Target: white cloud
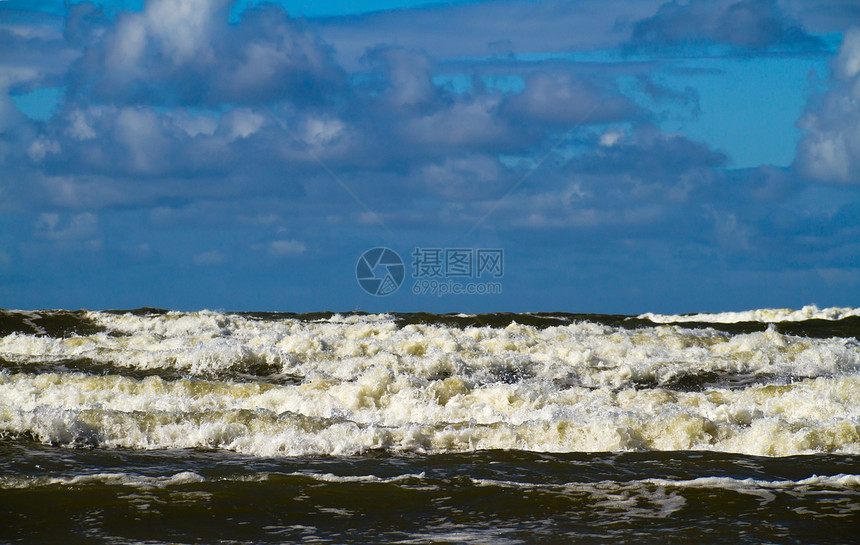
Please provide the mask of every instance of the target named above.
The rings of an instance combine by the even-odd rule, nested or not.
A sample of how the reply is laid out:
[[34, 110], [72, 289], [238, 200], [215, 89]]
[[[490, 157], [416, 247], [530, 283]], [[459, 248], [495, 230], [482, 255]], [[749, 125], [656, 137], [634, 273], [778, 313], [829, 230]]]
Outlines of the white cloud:
[[60, 153], [60, 146], [58, 142], [44, 137], [40, 137], [32, 142], [28, 149], [28, 155], [34, 162], [38, 162], [45, 158], [49, 154]]
[[386, 99], [394, 106], [399, 108], [424, 105], [433, 102], [438, 96], [439, 92], [432, 80], [433, 60], [426, 54], [397, 47], [380, 47], [370, 52], [368, 58], [373, 62], [381, 63], [381, 67], [386, 74], [389, 87], [386, 94]]
[[274, 257], [278, 257], [302, 254], [306, 248], [304, 244], [295, 240], [277, 240], [269, 243], [268, 246], [268, 253]]
[[617, 143], [625, 136], [625, 132], [621, 129], [614, 128], [608, 130], [602, 134], [599, 140], [599, 145], [606, 147], [611, 147]]
[[797, 125], [807, 133], [799, 145], [795, 165], [805, 175], [821, 181], [845, 184], [860, 184], [860, 29], [854, 28], [845, 33], [837, 56], [834, 60], [830, 88], [824, 95], [813, 98]]
[[240, 215], [236, 217], [238, 221], [245, 224], [267, 226], [276, 224], [282, 222], [283, 218], [279, 215], [274, 213], [263, 214], [265, 213], [259, 213], [255, 216]]
[[304, 133], [303, 138], [306, 143], [319, 147], [329, 145], [340, 137], [346, 128], [345, 124], [336, 119], [310, 118], [304, 123]]
[[470, 155], [461, 157], [448, 157], [439, 163], [426, 165], [420, 169], [420, 180], [428, 190], [438, 195], [455, 202], [485, 198], [489, 194], [495, 194], [501, 186], [511, 183], [504, 169], [503, 165], [497, 158], [484, 155]]
[[35, 234], [41, 238], [56, 241], [65, 241], [80, 240], [88, 238], [95, 234], [97, 225], [97, 219], [95, 215], [91, 213], [83, 213], [70, 216], [62, 216], [57, 213], [41, 213], [35, 225]]
[[860, 28], [854, 28], [845, 33], [839, 53], [834, 62], [836, 71], [839, 78], [847, 80], [856, 77], [860, 71]]
[[140, 108], [122, 108], [115, 119], [114, 133], [116, 138], [126, 149], [132, 165], [137, 171], [147, 173], [156, 169], [163, 159], [168, 145], [162, 130], [160, 118], [154, 111]]
[[507, 106], [513, 114], [528, 120], [540, 120], [546, 122], [568, 124], [584, 123], [589, 124], [625, 119], [635, 114], [637, 110], [636, 106], [616, 90], [599, 86], [591, 81], [573, 76], [565, 72], [552, 72], [531, 75], [526, 78], [524, 90], [512, 98]]
[[211, 30], [224, 15], [232, 2], [228, 0], [152, 0], [147, 5], [144, 14], [149, 32], [161, 39], [162, 46], [176, 64], [201, 56], [209, 57], [215, 55], [209, 46]]
[[233, 110], [223, 118], [231, 139], [246, 138], [259, 130], [265, 121], [264, 117], [246, 108], [238, 108]]
[[80, 110], [74, 110], [69, 115], [70, 124], [66, 130], [66, 133], [70, 136], [80, 141], [93, 139], [97, 136], [95, 132], [87, 119], [87, 113]]
[[183, 110], [170, 112], [171, 121], [179, 128], [183, 130], [189, 137], [204, 136], [212, 136], [215, 132], [218, 126], [218, 119], [212, 115], [191, 115]]
[[204, 252], [194, 256], [193, 263], [200, 266], [215, 265], [221, 264], [225, 261], [225, 257], [219, 250], [213, 250]]
[[231, 0], [152, 0], [144, 4], [143, 11], [134, 13], [123, 12], [84, 53], [76, 68], [80, 81], [87, 81], [85, 89], [107, 103], [174, 105], [178, 103], [195, 105], [248, 104], [289, 97], [314, 103], [328, 99], [329, 92], [341, 85], [343, 73], [332, 61], [331, 53], [305, 25], [290, 18], [282, 8], [272, 5], [252, 7], [243, 12], [240, 22], [230, 23]]

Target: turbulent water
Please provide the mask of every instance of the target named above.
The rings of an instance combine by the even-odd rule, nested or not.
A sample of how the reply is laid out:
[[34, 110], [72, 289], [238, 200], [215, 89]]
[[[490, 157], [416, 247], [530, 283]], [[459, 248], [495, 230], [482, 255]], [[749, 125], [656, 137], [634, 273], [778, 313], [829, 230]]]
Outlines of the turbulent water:
[[856, 539], [860, 510], [860, 309], [806, 307], [798, 311], [767, 309], [723, 314], [659, 315], [492, 314], [484, 315], [169, 312], [155, 309], [129, 311], [0, 311], [0, 540], [11, 542], [89, 541], [114, 543], [289, 542], [602, 542], [608, 539], [734, 542], [844, 542]]

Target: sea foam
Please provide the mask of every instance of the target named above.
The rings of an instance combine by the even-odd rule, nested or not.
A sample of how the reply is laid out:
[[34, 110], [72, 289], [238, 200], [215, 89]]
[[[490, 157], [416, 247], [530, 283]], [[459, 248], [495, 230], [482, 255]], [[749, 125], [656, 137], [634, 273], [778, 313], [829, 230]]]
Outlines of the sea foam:
[[[141, 449], [184, 448], [218, 448], [259, 456], [354, 454], [372, 450], [421, 453], [460, 452], [482, 449], [517, 449], [547, 452], [657, 450], [706, 450], [778, 456], [815, 452], [860, 454], [860, 345], [854, 338], [815, 339], [782, 334], [775, 329], [731, 335], [716, 329], [665, 325], [628, 329], [584, 321], [542, 329], [513, 322], [506, 327], [456, 327], [416, 324], [401, 326], [389, 315], [335, 316], [325, 320], [261, 319], [205, 311], [144, 316], [91, 312], [88, 317], [103, 329], [96, 333], [58, 338], [17, 332], [0, 338], [0, 358], [20, 367], [0, 372], [0, 433], [31, 436], [43, 442]], [[127, 370], [170, 369], [180, 375], [134, 377]], [[99, 374], [84, 371], [91, 361], [103, 365]], [[40, 373], [25, 371], [29, 364], [40, 364]]]

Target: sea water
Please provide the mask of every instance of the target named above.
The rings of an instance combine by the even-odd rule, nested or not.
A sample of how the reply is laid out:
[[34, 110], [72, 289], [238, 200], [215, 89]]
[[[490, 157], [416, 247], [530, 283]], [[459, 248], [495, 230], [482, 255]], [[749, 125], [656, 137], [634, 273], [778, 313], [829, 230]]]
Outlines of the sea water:
[[172, 312], [154, 309], [130, 311], [0, 311], [0, 540], [11, 542], [87, 541], [121, 543], [395, 542], [491, 543], [643, 541], [658, 539], [723, 542], [848, 541], [856, 539], [860, 507], [860, 309], [807, 307], [715, 314], [626, 316], [549, 313], [484, 315]]

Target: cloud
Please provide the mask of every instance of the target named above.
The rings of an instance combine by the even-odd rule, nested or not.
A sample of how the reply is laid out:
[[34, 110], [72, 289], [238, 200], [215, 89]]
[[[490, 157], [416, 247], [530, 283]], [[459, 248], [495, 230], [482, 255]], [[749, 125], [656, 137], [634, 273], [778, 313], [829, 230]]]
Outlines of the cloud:
[[69, 216], [56, 213], [41, 213], [35, 225], [35, 235], [40, 238], [55, 241], [72, 241], [85, 239], [93, 236], [97, 229], [97, 217], [91, 213], [82, 213]]
[[428, 115], [413, 117], [395, 129], [397, 133], [407, 138], [406, 142], [419, 147], [414, 151], [421, 151], [435, 154], [460, 150], [493, 150], [500, 151], [517, 140], [516, 129], [497, 113], [501, 103], [501, 98], [488, 95], [472, 99], [460, 100], [446, 108], [439, 109]]
[[[327, 102], [343, 83], [343, 73], [331, 59], [331, 50], [322, 44], [313, 33], [276, 6], [253, 7], [245, 11], [239, 24], [229, 24], [231, 0], [149, 0], [140, 13], [121, 12], [104, 30], [104, 35], [94, 32], [70, 80], [73, 92], [89, 94], [99, 101], [117, 104], [181, 105], [210, 106], [226, 102], [234, 104], [256, 104], [278, 98], [305, 105]], [[86, 20], [73, 14], [70, 19], [75, 25], [74, 35], [87, 35]]]
[[76, 105], [66, 104], [39, 138], [36, 146], [29, 155], [34, 163], [49, 171], [54, 169], [85, 174], [138, 175], [166, 174], [188, 160], [195, 156], [181, 153], [178, 148], [190, 139], [178, 130], [168, 117], [148, 108], [134, 106], [120, 107], [101, 105], [85, 104], [81, 101]]
[[[696, 89], [690, 86], [686, 86], [681, 90], [673, 89], [661, 84], [645, 74], [638, 74], [636, 80], [639, 88], [650, 100], [653, 104], [650, 109], [651, 115], [657, 118], [663, 118], [671, 116], [681, 116], [694, 119], [698, 117], [701, 113], [700, 97]], [[660, 106], [668, 109], [664, 111], [659, 111]]]
[[775, 46], [788, 47], [818, 48], [823, 45], [820, 40], [807, 34], [799, 25], [788, 18], [774, 0], [671, 0], [660, 7], [656, 14], [637, 23], [633, 30], [631, 43], [633, 47], [640, 49], [685, 45], [698, 45], [721, 44], [753, 49], [764, 49]]
[[212, 250], [195, 255], [193, 259], [193, 264], [201, 266], [206, 266], [219, 265], [225, 262], [226, 258], [224, 254], [217, 250]]
[[237, 217], [240, 223], [261, 226], [268, 226], [283, 223], [284, 219], [281, 215], [274, 213], [264, 213], [260, 212], [254, 216], [241, 215]]
[[824, 0], [813, 2], [806, 0], [781, 0], [780, 5], [792, 19], [803, 22], [804, 28], [809, 32], [820, 34], [839, 32], [843, 32], [854, 26], [860, 25], [860, 5], [854, 0]]
[[[60, 245], [102, 240], [112, 259], [163, 275], [165, 270], [182, 271], [188, 261], [202, 267], [229, 264], [240, 256], [250, 274], [280, 276], [284, 258], [314, 281], [313, 267], [335, 263], [369, 242], [407, 245], [484, 241], [507, 249], [558, 288], [568, 277], [591, 271], [604, 282], [608, 270], [622, 283], [629, 271], [709, 271], [748, 267], [772, 270], [798, 265], [839, 278], [856, 256], [858, 198], [849, 187], [806, 183], [797, 174], [846, 183], [858, 178], [851, 129], [858, 124], [853, 108], [857, 55], [849, 33], [835, 63], [829, 91], [809, 102], [796, 169], [760, 168], [728, 171], [727, 157], [700, 141], [660, 129], [668, 116], [695, 117], [700, 108], [697, 90], [667, 84], [697, 63], [662, 57], [645, 61], [612, 54], [626, 43], [690, 53], [686, 45], [728, 46], [729, 54], [767, 55], [793, 48], [816, 46], [774, 2], [638, 2], [617, 0], [477, 2], [308, 21], [293, 19], [275, 4], [246, 10], [231, 22], [227, 0], [147, 0], [142, 12], [106, 15], [90, 4], [71, 5], [67, 17], [0, 27], [0, 75], [12, 74], [0, 91], [0, 207], [23, 217], [19, 231], [2, 241], [17, 260], [29, 246], [50, 260]], [[64, 95], [49, 120], [35, 121], [18, 111], [10, 95], [42, 86], [66, 84]], [[845, 161], [821, 152], [820, 142], [842, 143]], [[191, 276], [216, 278], [219, 268], [197, 269]]]
[[506, 112], [527, 122], [552, 123], [571, 125], [578, 123], [610, 123], [632, 118], [638, 111], [638, 107], [619, 93], [610, 83], [599, 86], [594, 82], [563, 72], [545, 72], [530, 75], [526, 78], [524, 89], [512, 97], [505, 105]]
[[442, 96], [441, 90], [434, 84], [432, 77], [435, 63], [427, 54], [417, 50], [411, 50], [400, 47], [386, 46], [378, 46], [368, 51], [365, 57], [365, 61], [379, 70], [383, 76], [385, 85], [382, 91], [385, 102], [394, 108], [401, 109], [418, 110], [438, 104]]
[[9, 89], [16, 94], [27, 93], [39, 87], [60, 85], [66, 72], [78, 53], [64, 39], [62, 30], [64, 22], [62, 18], [39, 13], [27, 12], [5, 8], [0, 4], [0, 89]]
[[578, 51], [612, 48], [628, 40], [633, 22], [652, 15], [663, 0], [560, 0], [536, 2], [525, 0], [511, 0], [503, 2], [479, 2], [459, 4], [438, 3], [404, 10], [383, 11], [356, 16], [314, 20], [309, 23], [325, 41], [334, 47], [339, 63], [348, 70], [357, 69], [369, 45], [397, 45], [407, 49], [423, 51], [434, 59], [471, 58], [515, 52], [519, 54]]
[[[704, 229], [701, 219], [690, 218], [690, 208], [722, 199], [728, 204], [734, 200], [719, 196], [725, 190], [715, 169], [725, 162], [725, 156], [712, 151], [706, 146], [679, 135], [667, 135], [648, 125], [637, 125], [630, 133], [614, 128], [592, 136], [593, 142], [584, 154], [566, 159], [563, 154], [556, 154], [551, 168], [544, 167], [532, 173], [524, 169], [519, 177], [529, 175], [530, 181], [499, 206], [497, 220], [506, 225], [533, 228], [580, 228], [611, 227], [624, 229], [632, 225], [648, 225], [671, 237], [689, 235], [677, 229], [682, 223], [699, 222], [698, 233]], [[478, 217], [496, 204], [492, 201], [477, 202], [470, 211]]]
[[[35, 208], [45, 205], [82, 211], [110, 208], [181, 207], [200, 200], [270, 197], [302, 199], [307, 210], [329, 207], [336, 216], [350, 209], [356, 217], [361, 211], [339, 184], [347, 185], [362, 195], [382, 194], [380, 214], [419, 203], [477, 199], [503, 185], [516, 173], [499, 161], [499, 154], [528, 155], [555, 137], [559, 128], [573, 126], [587, 115], [586, 124], [625, 121], [644, 115], [640, 108], [621, 94], [613, 78], [537, 64], [529, 67], [520, 90], [501, 90], [487, 85], [465, 64], [455, 69], [472, 83], [466, 91], [456, 92], [435, 79], [448, 68], [423, 49], [376, 44], [364, 49], [359, 70], [350, 74], [334, 62], [333, 47], [314, 34], [331, 23], [294, 21], [278, 6], [249, 9], [231, 24], [227, 0], [150, 0], [139, 13], [121, 12], [111, 19], [90, 5], [71, 6], [64, 34], [69, 47], [79, 47], [80, 58], [68, 67], [66, 95], [49, 122], [36, 126], [20, 116], [9, 132], [8, 163], [15, 163], [29, 183], [6, 188], [12, 197]], [[541, 7], [532, 24], [554, 16], [571, 19], [581, 6], [563, 2]], [[526, 3], [514, 3], [501, 9], [525, 14]], [[256, 75], [237, 76], [237, 70], [252, 70]], [[417, 10], [411, 17], [436, 11]], [[349, 22], [361, 26], [363, 19]]]
[[512, 175], [497, 157], [486, 155], [468, 155], [464, 156], [449, 156], [438, 162], [420, 166], [416, 178], [420, 186], [415, 189], [422, 193], [428, 193], [449, 201], [460, 202], [486, 198], [487, 195], [497, 194], [501, 188], [514, 183]]
[[275, 257], [279, 257], [302, 254], [306, 249], [304, 244], [295, 240], [276, 240], [268, 243], [267, 248], [269, 255]]
[[[262, 242], [255, 243], [250, 246], [252, 250], [265, 252], [266, 255], [275, 258], [281, 258], [291, 256], [295, 256], [303, 254], [306, 250], [306, 246], [304, 243], [294, 239], [279, 239], [261, 243]], [[280, 232], [285, 229], [279, 229]]]
[[860, 27], [845, 32], [837, 57], [833, 60], [828, 90], [822, 95], [813, 97], [797, 124], [805, 133], [803, 139], [799, 144], [794, 165], [803, 174], [815, 180], [843, 184], [860, 185]]

